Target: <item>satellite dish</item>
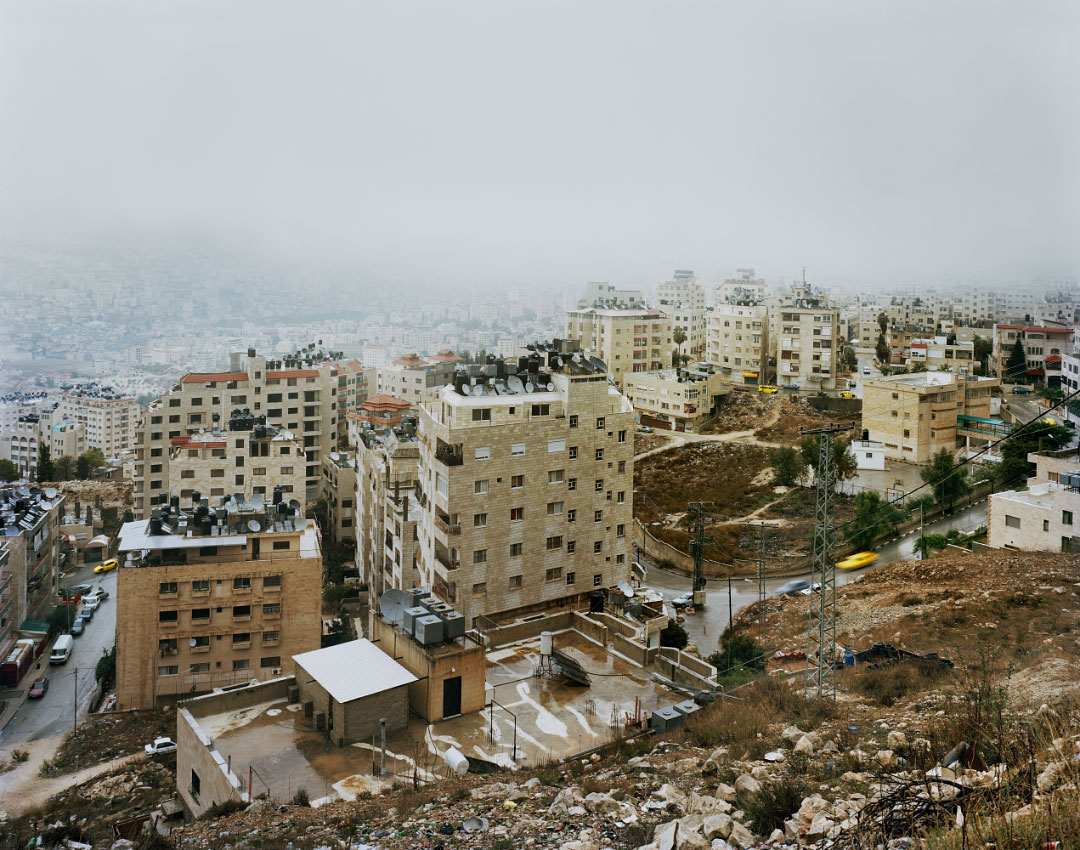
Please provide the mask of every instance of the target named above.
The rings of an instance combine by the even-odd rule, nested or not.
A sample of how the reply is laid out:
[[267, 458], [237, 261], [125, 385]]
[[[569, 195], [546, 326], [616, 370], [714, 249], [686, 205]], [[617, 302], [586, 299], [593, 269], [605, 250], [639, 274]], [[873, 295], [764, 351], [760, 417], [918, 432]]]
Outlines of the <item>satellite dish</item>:
[[247, 522], [247, 528], [253, 533], [257, 533], [261, 531], [261, 527], [260, 523], [256, 520], [252, 519]]
[[330, 454], [330, 458], [335, 462], [339, 461], [340, 460], [340, 456], [337, 451], [332, 451]]
[[545, 386], [547, 391], [553, 391], [554, 389], [554, 385], [551, 381], [547, 382]]
[[524, 386], [526, 393], [531, 393], [535, 391], [535, 387], [532, 381], [527, 381]]
[[589, 356], [588, 360], [598, 371], [605, 372], [607, 371], [606, 364], [600, 359], [596, 357]]
[[618, 589], [628, 598], [634, 597], [634, 591], [631, 585], [627, 581], [623, 580], [618, 583]]
[[384, 592], [380, 598], [379, 605], [381, 614], [386, 621], [392, 624], [400, 623], [403, 618], [404, 609], [413, 605], [410, 597], [402, 591], [397, 589], [391, 589]]
[[46, 497], [51, 500], [55, 498], [57, 494], [57, 490], [54, 488], [46, 488], [45, 493]]
[[470, 384], [463, 384], [460, 389], [461, 394], [465, 396], [469, 396], [471, 392]]
[[307, 526], [307, 520], [302, 517], [298, 517], [294, 519], [293, 523], [296, 530], [301, 531], [305, 530]]
[[236, 513], [238, 509], [238, 505], [232, 500], [230, 499], [226, 501], [224, 506], [226, 511], [231, 514]]
[[509, 377], [507, 380], [507, 384], [510, 390], [516, 393], [520, 393], [524, 392], [524, 385], [520, 378], [515, 375]]
[[192, 637], [189, 641], [189, 646], [194, 648], [197, 644], [196, 638]]

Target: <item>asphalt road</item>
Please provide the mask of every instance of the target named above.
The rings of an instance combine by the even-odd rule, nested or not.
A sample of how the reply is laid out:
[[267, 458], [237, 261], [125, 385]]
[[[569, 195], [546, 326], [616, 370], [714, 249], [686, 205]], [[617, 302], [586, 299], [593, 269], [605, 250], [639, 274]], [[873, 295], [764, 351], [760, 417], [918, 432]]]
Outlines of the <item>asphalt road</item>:
[[76, 709], [80, 718], [85, 717], [95, 682], [94, 674], [97, 661], [115, 643], [115, 603], [116, 571], [111, 572], [102, 577], [94, 576], [90, 567], [83, 567], [74, 575], [62, 580], [64, 586], [83, 583], [102, 586], [111, 594], [100, 606], [83, 634], [75, 638], [72, 655], [64, 665], [50, 666], [48, 649], [42, 656], [36, 668], [27, 674], [19, 687], [26, 691], [36, 677], [45, 676], [49, 679], [49, 689], [42, 699], [26, 700], [0, 734], [0, 761], [12, 750], [37, 740], [66, 734], [73, 726]]
[[[697, 642], [700, 653], [705, 656], [717, 650], [720, 636], [729, 623], [728, 580], [709, 580], [706, 590], [706, 605], [703, 610], [685, 618], [684, 625], [691, 640]], [[904, 560], [915, 560], [913, 545], [917, 535], [917, 530], [897, 540], [878, 547], [879, 560], [873, 565], [861, 570], [837, 571], [837, 585], [841, 586], [856, 580], [865, 573], [881, 565]], [[987, 503], [983, 501], [948, 516], [926, 524], [925, 533], [945, 533], [954, 527], [967, 533], [986, 523]], [[668, 600], [691, 590], [692, 581], [689, 577], [662, 571], [649, 562], [646, 584], [662, 592]], [[743, 607], [758, 601], [757, 579], [740, 579], [731, 580], [731, 611], [736, 614]], [[766, 593], [772, 596], [780, 586], [790, 581], [793, 577], [766, 579]], [[811, 578], [809, 573], [801, 578]]]

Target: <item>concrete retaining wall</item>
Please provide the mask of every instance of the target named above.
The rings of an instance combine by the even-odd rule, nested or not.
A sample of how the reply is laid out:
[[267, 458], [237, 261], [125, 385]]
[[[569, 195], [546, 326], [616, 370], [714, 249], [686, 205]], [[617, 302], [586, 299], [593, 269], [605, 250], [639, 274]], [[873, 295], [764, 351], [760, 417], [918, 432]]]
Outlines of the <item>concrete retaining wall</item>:
[[644, 667], [650, 662], [650, 651], [641, 643], [627, 638], [620, 634], [616, 633], [613, 636], [613, 645], [615, 650], [627, 658]]

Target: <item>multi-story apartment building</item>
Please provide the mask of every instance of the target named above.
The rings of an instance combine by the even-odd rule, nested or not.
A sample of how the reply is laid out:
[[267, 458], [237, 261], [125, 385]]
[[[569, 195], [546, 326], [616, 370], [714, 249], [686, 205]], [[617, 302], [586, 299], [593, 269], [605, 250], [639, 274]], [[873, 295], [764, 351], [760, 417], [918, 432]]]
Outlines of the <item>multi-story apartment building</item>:
[[278, 487], [286, 500], [305, 500], [306, 488], [305, 455], [303, 442], [289, 431], [267, 424], [261, 415], [259, 419], [241, 414], [230, 417], [225, 428], [214, 427], [210, 430], [172, 438], [169, 454], [169, 463], [163, 490], [187, 500], [196, 492], [207, 498], [214, 499], [245, 491], [269, 497]]
[[999, 386], [998, 379], [933, 371], [863, 379], [863, 429], [869, 432], [869, 440], [884, 443], [885, 458], [919, 464], [928, 462], [942, 447], [954, 452], [961, 441], [983, 443], [1008, 433], [1004, 424], [991, 420], [991, 397], [994, 388]]
[[269, 360], [252, 349], [232, 355], [229, 372], [187, 374], [169, 392], [151, 404], [139, 423], [133, 472], [136, 516], [146, 517], [152, 496], [169, 490], [172, 441], [208, 430], [228, 420], [234, 411], [246, 409], [256, 417], [265, 416], [267, 424], [290, 432], [303, 442], [303, 460], [297, 459], [305, 474], [305, 492], [297, 497], [301, 502], [316, 500], [321, 472], [321, 458], [336, 447], [338, 427], [338, 367], [328, 360], [329, 354], [309, 346], [302, 353], [280, 360]]
[[[1066, 397], [1072, 397], [1071, 401], [1080, 401], [1080, 361], [1080, 356], [1073, 354], [1062, 355], [1060, 389]], [[1080, 414], [1074, 413], [1070, 406], [1066, 405], [1058, 409], [1060, 413], [1071, 421], [1076, 422], [1080, 421]]]
[[839, 310], [827, 297], [813, 293], [809, 285], [801, 284], [793, 287], [791, 292], [768, 300], [769, 342], [772, 356], [776, 364], [776, 381], [783, 385], [796, 385], [804, 389], [821, 390], [837, 389], [838, 374], [841, 369], [840, 356], [846, 341], [840, 332]]
[[670, 366], [674, 345], [672, 341], [672, 321], [668, 315], [660, 310], [587, 308], [567, 312], [566, 330], [568, 340], [577, 341], [582, 350], [586, 350], [606, 363], [610, 374], [621, 389], [625, 376], [634, 373], [657, 371]]
[[63, 419], [58, 416], [58, 407], [19, 417], [0, 441], [0, 457], [11, 460], [22, 477], [35, 478], [41, 446], [48, 446], [52, 461], [64, 456], [76, 458], [88, 449], [85, 426], [73, 419]]
[[638, 373], [627, 378], [624, 393], [633, 406], [641, 424], [676, 431], [694, 431], [717, 414], [723, 401], [730, 389], [730, 382], [709, 363], [698, 366], [681, 367], [654, 373]]
[[[421, 404], [419, 433], [422, 504], [419, 569], [422, 582], [464, 614], [471, 625], [479, 615], [505, 615], [571, 604], [597, 588], [609, 587], [629, 577], [632, 523], [634, 433], [633, 409], [626, 397], [609, 382], [604, 363], [543, 350], [508, 370], [500, 363], [495, 375], [461, 373], [434, 398]], [[473, 378], [486, 383], [469, 387]]]
[[886, 340], [890, 350], [890, 362], [897, 363], [904, 363], [911, 355], [911, 347], [913, 343], [934, 336], [934, 329], [932, 325], [899, 324], [890, 324], [887, 330]]
[[120, 709], [146, 708], [191, 695], [256, 679], [264, 680], [293, 672], [292, 656], [321, 646], [322, 556], [318, 525], [289, 514], [289, 505], [264, 503], [256, 510], [247, 499], [211, 509], [205, 500], [188, 513], [173, 506], [169, 513], [123, 524], [119, 535], [121, 564], [117, 576], [116, 603], [117, 697]]
[[444, 385], [450, 379], [456, 364], [461, 358], [449, 352], [441, 352], [431, 358], [423, 358], [415, 353], [410, 353], [396, 359], [388, 366], [376, 370], [376, 392], [380, 395], [388, 395], [408, 401], [414, 405], [418, 404], [429, 390]]
[[1010, 548], [1033, 551], [1072, 553], [1080, 552], [1080, 473], [1074, 462], [1074, 471], [1057, 475], [1058, 480], [1032, 483], [1023, 491], [1012, 490], [991, 494], [988, 506], [988, 545], [994, 548]]
[[376, 381], [376, 369], [366, 368], [361, 361], [353, 359], [339, 364], [337, 375], [338, 389], [338, 444], [345, 442], [347, 435], [346, 415], [357, 410], [374, 392]]
[[746, 269], [740, 278], [730, 278], [714, 288], [713, 305], [717, 306], [721, 304], [755, 304], [763, 302], [765, 298], [766, 283], [763, 278], [755, 278], [753, 269]]
[[[1073, 338], [1073, 327], [1063, 325], [1049, 325], [1033, 326], [1013, 324], [994, 324], [993, 329], [993, 349], [992, 360], [994, 372], [1002, 382], [1031, 381], [1053, 388], [1061, 384], [1061, 365], [1063, 356], [1072, 352]], [[1026, 358], [1026, 369], [1023, 375], [1009, 374], [1007, 364], [1017, 339], [1022, 341]]]
[[383, 428], [360, 419], [349, 419], [350, 442], [356, 449], [355, 499], [357, 519], [357, 565], [370, 589], [377, 596], [387, 589], [405, 589], [420, 585], [422, 580], [418, 565], [418, 525], [423, 511], [418, 491], [420, 455], [416, 417], [403, 417], [397, 426]]
[[698, 283], [692, 270], [676, 270], [672, 279], [657, 286], [657, 307], [667, 313], [671, 320], [673, 329], [679, 326], [686, 335], [686, 339], [681, 346], [681, 353], [695, 360], [700, 359], [703, 355], [705, 345], [706, 323], [706, 292]]
[[136, 431], [139, 420], [140, 409], [136, 398], [124, 398], [107, 388], [93, 387], [73, 390], [62, 395], [56, 412], [57, 418], [75, 420], [84, 426], [87, 447], [100, 449], [107, 458], [118, 458], [121, 453], [133, 449], [136, 443]]
[[638, 309], [645, 309], [644, 293], [640, 290], [629, 290], [619, 289], [613, 285], [606, 282], [587, 282], [584, 296], [577, 302], [577, 310], [583, 310], [595, 307]]
[[908, 348], [908, 365], [923, 364], [928, 371], [952, 371], [972, 373], [974, 364], [974, 342], [954, 342], [950, 344], [946, 336], [937, 336], [933, 338], [912, 339]]
[[331, 542], [340, 543], [355, 540], [357, 532], [355, 500], [356, 496], [356, 462], [352, 451], [340, 450], [330, 453], [322, 459], [322, 477], [320, 483], [320, 499], [326, 506], [327, 523], [321, 530]]
[[732, 384], [751, 384], [768, 383], [773, 374], [769, 362], [769, 328], [767, 308], [759, 303], [718, 303], [709, 314], [707, 331], [705, 360], [716, 367], [719, 375]]
[[64, 497], [51, 490], [42, 491], [36, 488], [5, 488], [0, 491], [0, 549], [7, 547], [7, 562], [0, 571], [0, 657], [5, 657], [20, 624], [27, 620], [42, 620], [52, 611], [57, 598], [60, 551], [59, 529], [63, 513]]

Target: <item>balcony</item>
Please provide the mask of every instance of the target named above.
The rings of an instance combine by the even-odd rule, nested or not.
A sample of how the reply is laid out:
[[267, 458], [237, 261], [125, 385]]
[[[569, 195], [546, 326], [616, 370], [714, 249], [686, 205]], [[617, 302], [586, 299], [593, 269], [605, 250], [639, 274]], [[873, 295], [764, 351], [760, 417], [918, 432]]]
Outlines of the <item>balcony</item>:
[[460, 448], [456, 448], [443, 444], [439, 444], [436, 449], [436, 460], [447, 466], [459, 466], [463, 464], [463, 455]]
[[435, 526], [444, 533], [450, 535], [459, 535], [461, 532], [461, 528], [460, 524], [452, 524], [438, 514], [435, 514]]
[[435, 556], [437, 561], [445, 570], [450, 571], [456, 570], [460, 567], [460, 563], [459, 559], [453, 558], [447, 553], [436, 548]]

